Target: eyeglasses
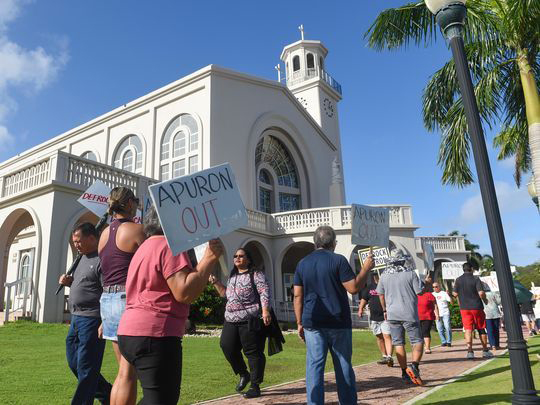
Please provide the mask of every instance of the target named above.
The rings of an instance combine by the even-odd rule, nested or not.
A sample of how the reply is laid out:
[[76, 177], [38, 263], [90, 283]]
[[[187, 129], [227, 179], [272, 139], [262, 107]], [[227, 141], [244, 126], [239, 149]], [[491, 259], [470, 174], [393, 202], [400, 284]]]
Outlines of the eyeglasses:
[[244, 255], [235, 255], [232, 257], [236, 259], [237, 258], [243, 258], [246, 256]]

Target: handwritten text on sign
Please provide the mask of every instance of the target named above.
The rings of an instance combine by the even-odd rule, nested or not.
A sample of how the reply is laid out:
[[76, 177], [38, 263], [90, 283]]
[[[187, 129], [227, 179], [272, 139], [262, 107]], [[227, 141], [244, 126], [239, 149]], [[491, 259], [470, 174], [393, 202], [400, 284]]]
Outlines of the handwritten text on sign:
[[175, 255], [201, 244], [209, 240], [231, 232], [247, 224], [247, 215], [236, 184], [235, 178], [230, 165], [226, 163], [206, 170], [153, 185], [148, 188], [150, 192], [170, 248]]
[[443, 279], [448, 280], [454, 280], [456, 279], [463, 274], [463, 264], [466, 262], [443, 262], [441, 265]]
[[[388, 248], [384, 247], [373, 247], [373, 256], [375, 260], [375, 265], [374, 269], [386, 268], [386, 262], [389, 257], [389, 253]], [[358, 251], [360, 262], [362, 266], [364, 262], [368, 257], [370, 252], [370, 248], [366, 248], [368, 249], [363, 249]]]
[[357, 245], [374, 246], [380, 246], [384, 247], [388, 246], [389, 240], [389, 210], [385, 208], [353, 204], [351, 208], [352, 220], [352, 243]]
[[[82, 195], [77, 201], [100, 218], [102, 216], [108, 211], [108, 200], [111, 190], [111, 188], [97, 179]], [[133, 222], [138, 223], [142, 223], [142, 214], [140, 210], [137, 210], [136, 216], [133, 218]]]

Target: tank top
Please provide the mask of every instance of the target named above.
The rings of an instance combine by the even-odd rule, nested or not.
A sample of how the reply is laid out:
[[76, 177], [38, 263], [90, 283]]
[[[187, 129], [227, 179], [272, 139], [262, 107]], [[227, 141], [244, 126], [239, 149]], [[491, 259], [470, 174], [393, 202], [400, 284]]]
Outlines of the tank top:
[[132, 222], [131, 220], [122, 218], [123, 219], [114, 219], [109, 226], [109, 236], [106, 244], [99, 254], [101, 263], [102, 279], [103, 286], [120, 285], [125, 285], [129, 266], [134, 253], [125, 252], [119, 249], [116, 244], [116, 236], [119, 226], [123, 223], [128, 222]]

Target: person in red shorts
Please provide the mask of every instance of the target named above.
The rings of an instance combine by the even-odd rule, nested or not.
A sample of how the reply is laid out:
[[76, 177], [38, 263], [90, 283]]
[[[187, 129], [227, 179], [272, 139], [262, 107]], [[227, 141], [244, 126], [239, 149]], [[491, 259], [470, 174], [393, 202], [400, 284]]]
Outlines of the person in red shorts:
[[472, 346], [473, 338], [473, 331], [477, 329], [483, 349], [482, 358], [491, 358], [493, 355], [488, 348], [486, 329], [486, 322], [483, 302], [487, 303], [487, 298], [480, 279], [472, 274], [473, 269], [470, 263], [467, 262], [463, 264], [464, 274], [457, 278], [454, 287], [453, 295], [459, 299], [460, 309], [468, 352], [467, 359], [474, 359], [474, 354]]
[[431, 330], [433, 327], [434, 321], [439, 319], [438, 308], [436, 303], [436, 299], [432, 293], [426, 290], [431, 287], [432, 281], [430, 277], [426, 277], [424, 291], [420, 294], [418, 294], [418, 312], [421, 330], [424, 341], [424, 354], [431, 354]]

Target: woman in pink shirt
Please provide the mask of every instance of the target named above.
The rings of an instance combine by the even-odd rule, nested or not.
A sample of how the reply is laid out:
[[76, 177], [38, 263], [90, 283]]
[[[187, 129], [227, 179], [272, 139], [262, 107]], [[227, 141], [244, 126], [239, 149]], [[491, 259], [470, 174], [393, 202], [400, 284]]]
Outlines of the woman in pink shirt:
[[185, 251], [175, 257], [169, 248], [156, 212], [153, 206], [144, 217], [144, 231], [147, 238], [134, 255], [130, 263], [126, 285], [127, 300], [126, 307], [118, 328], [118, 341], [121, 353], [127, 361], [135, 367], [143, 390], [143, 398], [139, 404], [177, 404], [180, 394], [182, 363], [182, 348], [181, 341], [189, 311], [189, 304], [197, 298], [206, 286], [209, 277], [222, 252], [222, 247], [218, 240], [211, 240], [202, 260], [194, 270]]

